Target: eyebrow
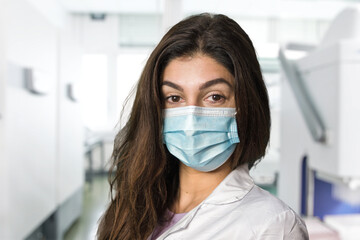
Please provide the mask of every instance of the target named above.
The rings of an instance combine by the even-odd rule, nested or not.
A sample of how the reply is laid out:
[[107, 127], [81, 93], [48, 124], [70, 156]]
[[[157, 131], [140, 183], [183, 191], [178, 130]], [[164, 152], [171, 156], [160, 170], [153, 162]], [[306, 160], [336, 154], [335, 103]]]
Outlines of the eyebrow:
[[[210, 87], [214, 85], [223, 83], [227, 85], [231, 88], [232, 88], [232, 85], [227, 81], [223, 78], [217, 78], [206, 82], [199, 87], [199, 90], [202, 90]], [[180, 91], [183, 91], [183, 88], [180, 86], [172, 82], [166, 80], [162, 82], [162, 86], [166, 85]]]
[[202, 90], [210, 87], [217, 84], [223, 83], [227, 85], [231, 88], [232, 88], [232, 85], [227, 81], [223, 78], [217, 78], [206, 82], [199, 87], [199, 90]]
[[163, 81], [162, 84], [163, 87], [165, 85], [173, 88], [180, 91], [183, 91], [183, 88], [176, 84], [172, 82], [168, 81]]

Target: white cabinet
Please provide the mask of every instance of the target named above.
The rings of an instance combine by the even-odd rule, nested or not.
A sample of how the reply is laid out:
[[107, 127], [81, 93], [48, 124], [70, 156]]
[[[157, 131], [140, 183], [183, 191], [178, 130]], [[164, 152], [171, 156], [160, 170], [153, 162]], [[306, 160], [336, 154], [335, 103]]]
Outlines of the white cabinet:
[[[82, 188], [84, 184], [82, 127], [80, 104], [70, 99], [67, 94], [67, 86], [80, 78], [81, 56], [80, 48], [75, 40], [67, 37], [72, 34], [64, 30], [67, 26], [56, 26], [28, 1], [24, 0], [0, 0], [0, 58], [0, 180], [1, 184], [0, 219], [0, 239], [24, 239], [48, 219], [51, 215], [55, 216], [55, 238], [81, 213], [81, 204]], [[35, 72], [32, 88], [41, 88], [40, 91], [28, 89], [25, 75], [31, 71]]]

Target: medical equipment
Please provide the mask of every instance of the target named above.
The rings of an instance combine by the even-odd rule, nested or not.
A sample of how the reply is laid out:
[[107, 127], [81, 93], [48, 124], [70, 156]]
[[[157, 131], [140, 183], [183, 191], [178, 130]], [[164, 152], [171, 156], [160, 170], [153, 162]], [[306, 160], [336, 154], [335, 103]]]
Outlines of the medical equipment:
[[[282, 120], [284, 129], [282, 151], [282, 157], [288, 157], [293, 153], [293, 161], [297, 162], [305, 157], [308, 161], [309, 174], [308, 183], [308, 192], [310, 196], [310, 201], [315, 199], [313, 208], [309, 212], [316, 212], [316, 185], [316, 179], [331, 184], [332, 195], [336, 200], [357, 205], [360, 205], [360, 194], [352, 194], [360, 188], [360, 163], [358, 153], [358, 149], [360, 145], [360, 139], [357, 135], [360, 131], [360, 96], [358, 92], [360, 88], [360, 10], [355, 8], [348, 8], [338, 15], [331, 25], [322, 42], [315, 49], [305, 45], [288, 45], [289, 48], [309, 51], [306, 56], [296, 61], [288, 61], [283, 47], [279, 55], [289, 84], [284, 87], [283, 101], [284, 107], [289, 112], [284, 111]], [[289, 114], [302, 116], [298, 118], [291, 118]], [[335, 206], [329, 204], [329, 212]], [[290, 130], [289, 126], [298, 127]], [[294, 97], [297, 103], [292, 102]], [[321, 204], [326, 205], [326, 201]]]

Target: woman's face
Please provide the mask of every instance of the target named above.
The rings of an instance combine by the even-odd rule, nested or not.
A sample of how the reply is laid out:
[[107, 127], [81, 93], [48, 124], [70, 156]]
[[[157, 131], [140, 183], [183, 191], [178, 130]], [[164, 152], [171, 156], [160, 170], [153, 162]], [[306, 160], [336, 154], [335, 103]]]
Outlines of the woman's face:
[[182, 57], [172, 60], [165, 69], [164, 71], [162, 83], [162, 92], [165, 104], [165, 108], [169, 108], [190, 106], [211, 107], [235, 107], [234, 92], [234, 78], [230, 72], [223, 66], [210, 57], [202, 54], [198, 54], [191, 57]]

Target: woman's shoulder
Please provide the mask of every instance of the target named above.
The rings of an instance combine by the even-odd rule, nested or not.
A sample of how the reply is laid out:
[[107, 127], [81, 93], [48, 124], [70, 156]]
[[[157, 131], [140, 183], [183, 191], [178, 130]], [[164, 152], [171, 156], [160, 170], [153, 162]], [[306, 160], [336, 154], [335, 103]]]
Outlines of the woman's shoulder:
[[260, 210], [265, 211], [270, 214], [274, 214], [283, 212], [288, 211], [292, 211], [292, 209], [286, 204], [281, 200], [272, 194], [256, 185], [254, 185], [252, 189], [249, 192], [244, 198], [244, 200], [242, 204], [247, 204], [255, 206]]
[[241, 202], [238, 203], [238, 206], [233, 207], [240, 208], [245, 212], [249, 211], [253, 216], [257, 216], [260, 219], [265, 220], [271, 218], [278, 215], [286, 213], [295, 217], [299, 217], [290, 207], [281, 200], [272, 194], [265, 190], [264, 190], [256, 185], [254, 185], [252, 189], [248, 192]]
[[257, 226], [257, 234], [262, 235], [276, 236], [281, 233], [288, 237], [297, 236], [297, 239], [308, 239], [306, 226], [304, 222], [298, 214], [280, 199], [268, 192], [255, 185], [244, 198], [238, 207], [239, 207], [245, 211], [243, 213], [249, 214], [253, 226]]

